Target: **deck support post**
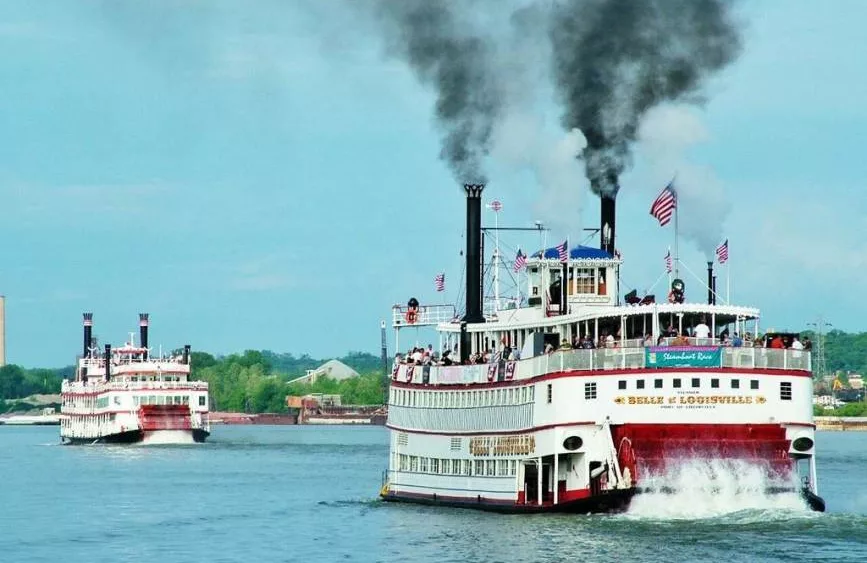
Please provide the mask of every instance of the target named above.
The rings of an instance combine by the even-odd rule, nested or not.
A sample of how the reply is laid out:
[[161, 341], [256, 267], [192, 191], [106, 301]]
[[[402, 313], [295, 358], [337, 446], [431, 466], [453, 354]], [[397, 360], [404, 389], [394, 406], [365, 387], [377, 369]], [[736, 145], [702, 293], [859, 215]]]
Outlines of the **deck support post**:
[[542, 473], [543, 469], [542, 462], [542, 458], [538, 457], [536, 461], [537, 463], [537, 503], [540, 507], [542, 504], [543, 495], [542, 486]]
[[554, 451], [553, 480], [553, 504], [557, 505], [559, 501], [559, 469], [558, 460], [559, 456], [557, 452], [557, 446], [555, 438]]

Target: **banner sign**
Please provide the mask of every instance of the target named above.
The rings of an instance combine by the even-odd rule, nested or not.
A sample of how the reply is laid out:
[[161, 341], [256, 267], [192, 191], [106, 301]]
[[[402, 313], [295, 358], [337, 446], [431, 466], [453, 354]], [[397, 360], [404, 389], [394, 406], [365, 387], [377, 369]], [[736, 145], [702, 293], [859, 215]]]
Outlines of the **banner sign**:
[[697, 367], [721, 367], [721, 347], [711, 346], [672, 346], [668, 347], [645, 347], [645, 368]]

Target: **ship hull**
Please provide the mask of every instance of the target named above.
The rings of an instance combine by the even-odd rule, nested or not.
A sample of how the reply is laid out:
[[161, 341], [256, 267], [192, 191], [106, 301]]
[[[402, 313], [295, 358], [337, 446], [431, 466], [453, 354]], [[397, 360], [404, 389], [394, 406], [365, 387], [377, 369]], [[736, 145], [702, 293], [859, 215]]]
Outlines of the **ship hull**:
[[183, 438], [191, 439], [195, 443], [204, 443], [211, 433], [202, 429], [171, 431], [175, 439], [159, 440], [151, 440], [152, 437], [158, 436], [161, 431], [154, 431], [134, 430], [122, 432], [94, 438], [74, 438], [64, 437], [62, 442], [66, 445], [116, 444], [123, 444], [148, 443], [154, 444], [169, 443], [175, 444], [184, 442]]
[[607, 492], [603, 494], [559, 503], [555, 505], [549, 503], [541, 504], [525, 504], [508, 501], [499, 501], [477, 497], [476, 499], [468, 498], [415, 494], [403, 492], [382, 494], [380, 498], [386, 502], [406, 503], [468, 509], [507, 514], [568, 513], [588, 514], [595, 513], [612, 513], [623, 512], [628, 506], [631, 499], [636, 493], [636, 489], [632, 488]]

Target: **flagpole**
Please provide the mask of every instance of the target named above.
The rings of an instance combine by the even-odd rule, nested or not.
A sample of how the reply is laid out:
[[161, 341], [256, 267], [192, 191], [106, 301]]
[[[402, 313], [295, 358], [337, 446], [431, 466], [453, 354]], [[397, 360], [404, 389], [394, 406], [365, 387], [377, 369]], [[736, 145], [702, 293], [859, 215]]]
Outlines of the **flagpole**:
[[675, 244], [674, 253], [675, 251], [674, 260], [674, 272], [675, 278], [679, 278], [679, 262], [678, 239], [678, 223], [679, 205], [677, 189], [674, 186], [674, 177], [671, 184], [675, 199], [674, 218], [674, 229], [675, 237], [674, 246]]
[[726, 266], [726, 301], [727, 305], [731, 305], [730, 294], [730, 265], [727, 259]]

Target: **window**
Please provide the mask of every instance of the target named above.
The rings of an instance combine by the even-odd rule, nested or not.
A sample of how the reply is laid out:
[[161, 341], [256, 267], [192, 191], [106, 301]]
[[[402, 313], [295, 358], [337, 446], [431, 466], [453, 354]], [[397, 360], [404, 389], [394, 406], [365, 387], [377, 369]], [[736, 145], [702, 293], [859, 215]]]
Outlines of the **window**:
[[514, 476], [516, 473], [516, 467], [517, 463], [516, 460], [510, 460], [509, 463], [509, 475]]
[[624, 380], [620, 380], [618, 383], [618, 389], [621, 390], [625, 390], [627, 387], [627, 382]]
[[750, 388], [753, 390], [758, 390], [759, 388], [759, 380], [751, 380], [750, 384]]
[[792, 382], [780, 382], [780, 399], [789, 401], [792, 400]]
[[483, 476], [484, 474], [484, 461], [482, 460], [475, 460], [474, 469], [474, 475], [479, 476]]
[[547, 403], [550, 404], [552, 403], [552, 384], [547, 384]]
[[691, 382], [691, 386], [694, 388], [699, 388], [700, 386], [700, 379], [698, 378], [692, 378]]
[[202, 395], [198, 397], [198, 403], [200, 407], [206, 406], [207, 398], [206, 396]]
[[719, 380], [718, 378], [714, 378], [710, 380], [711, 386], [711, 388], [719, 388]]
[[584, 389], [585, 395], [585, 400], [596, 399], [597, 397], [597, 389], [596, 382], [585, 383]]
[[450, 449], [453, 451], [460, 451], [461, 449], [461, 445], [462, 439], [453, 437], [451, 440], [450, 445]]
[[673, 380], [673, 387], [676, 388], [681, 388], [681, 380], [682, 379], [676, 378], [674, 379]]
[[409, 467], [408, 455], [404, 454], [400, 454], [399, 457], [399, 469], [402, 471], [407, 471]]
[[463, 472], [464, 475], [469, 476], [471, 475], [472, 471], [472, 464], [471, 460], [465, 460], [462, 460]]
[[663, 380], [661, 379], [655, 379], [654, 382], [654, 388], [659, 389], [661, 389], [663, 386]]
[[495, 465], [496, 461], [494, 460], [489, 460], [486, 462], [487, 476], [496, 476], [496, 467]]
[[644, 389], [645, 387], [645, 380], [641, 379], [643, 380], [637, 380], [636, 383], [636, 389]]
[[740, 383], [739, 379], [732, 379], [731, 382], [731, 388], [734, 389], [739, 389], [740, 385]]
[[501, 476], [505, 476], [509, 475], [508, 470], [509, 463], [508, 460], [497, 460], [497, 475]]
[[430, 460], [430, 472], [435, 474], [440, 472], [440, 470], [439, 459], [434, 458]]
[[419, 469], [419, 458], [416, 456], [410, 456], [410, 471], [417, 472]]

